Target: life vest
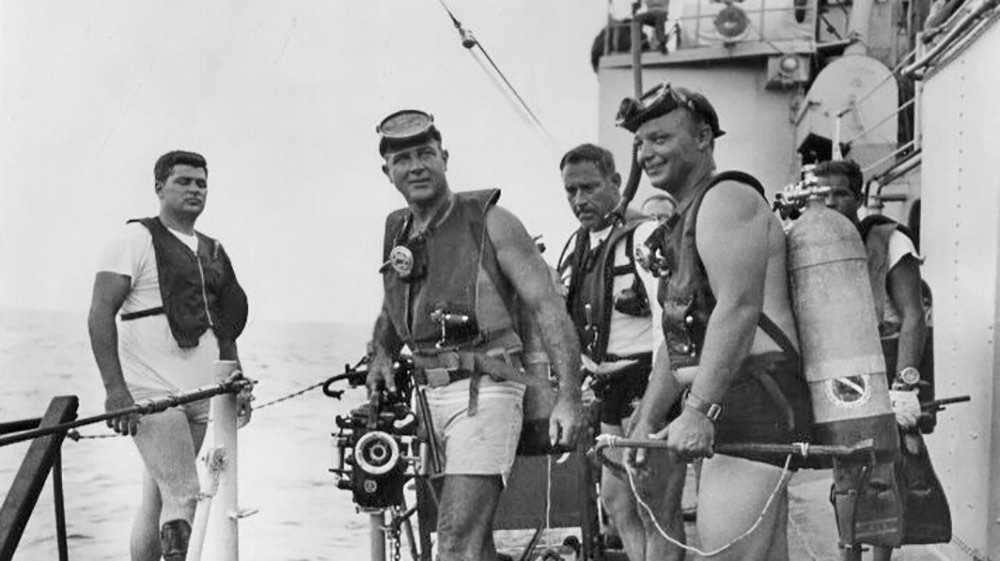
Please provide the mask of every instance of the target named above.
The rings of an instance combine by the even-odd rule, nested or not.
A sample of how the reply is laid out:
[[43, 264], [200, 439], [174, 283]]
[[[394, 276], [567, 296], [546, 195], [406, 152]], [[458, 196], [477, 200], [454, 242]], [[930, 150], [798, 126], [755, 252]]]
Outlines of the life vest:
[[[394, 248], [407, 247], [420, 274], [408, 279], [391, 267], [382, 267], [387, 312], [398, 335], [415, 353], [435, 355], [442, 352], [490, 347], [491, 342], [502, 340], [501, 347], [520, 350], [521, 344], [516, 332], [515, 294], [508, 280], [500, 272], [494, 248], [487, 235], [485, 219], [488, 209], [495, 204], [500, 195], [499, 189], [454, 193], [452, 207], [436, 226], [432, 225], [427, 234], [410, 239], [412, 216], [408, 208], [399, 209], [387, 216], [382, 259], [389, 263]], [[469, 318], [464, 323], [442, 323], [440, 312]]]
[[[562, 257], [557, 268], [560, 275], [570, 274], [567, 298], [567, 308], [578, 334], [583, 353], [597, 363], [625, 358], [607, 354], [607, 349], [610, 337], [612, 310], [617, 309], [624, 314], [639, 317], [649, 317], [650, 313], [644, 286], [637, 274], [636, 269], [633, 234], [638, 226], [650, 219], [637, 213], [629, 213], [624, 224], [612, 226], [611, 231], [598, 247], [590, 249], [590, 232], [583, 228], [577, 231], [566, 245], [573, 243], [574, 247], [571, 253]], [[613, 291], [615, 277], [632, 274], [634, 278], [628, 305], [616, 305]], [[615, 246], [624, 240], [628, 264], [615, 266]]]
[[707, 273], [697, 251], [695, 236], [697, 216], [704, 197], [711, 188], [721, 182], [731, 180], [749, 185], [764, 197], [763, 186], [753, 177], [745, 173], [736, 171], [726, 171], [715, 175], [678, 209], [673, 217], [655, 230], [646, 243], [661, 254], [663, 262], [657, 297], [663, 310], [662, 326], [672, 368], [698, 365], [709, 318], [715, 306], [716, 301], [709, 284]]
[[162, 306], [121, 315], [124, 321], [165, 313], [172, 333], [180, 348], [196, 347], [201, 336], [211, 327], [218, 339], [236, 340], [246, 325], [248, 310], [247, 298], [237, 280], [230, 261], [221, 243], [197, 231], [198, 251], [194, 252], [167, 229], [157, 216], [131, 220], [127, 223], [138, 222], [148, 229], [151, 235], [156, 261]]

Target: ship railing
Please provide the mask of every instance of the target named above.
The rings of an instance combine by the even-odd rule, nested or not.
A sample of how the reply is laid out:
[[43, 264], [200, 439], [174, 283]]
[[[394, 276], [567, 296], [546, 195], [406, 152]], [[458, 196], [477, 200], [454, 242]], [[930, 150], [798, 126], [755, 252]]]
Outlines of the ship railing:
[[953, 7], [953, 11], [943, 23], [926, 30], [921, 35], [919, 45], [924, 51], [914, 62], [902, 70], [902, 75], [921, 79], [938, 63], [977, 34], [994, 20], [1000, 16], [1000, 2], [996, 0], [968, 0], [961, 4]]
[[[899, 120], [900, 126], [911, 132], [900, 139], [896, 149], [866, 166], [862, 171], [867, 176], [871, 175], [871, 181], [877, 188], [876, 199], [881, 196], [881, 189], [915, 168], [921, 162], [922, 142], [922, 83], [924, 77], [951, 52], [958, 48], [987, 25], [1000, 16], [1000, 0], [972, 0], [956, 7], [951, 15], [942, 24], [923, 31], [914, 49], [904, 56], [888, 76], [834, 115], [834, 144], [835, 150], [867, 136], [874, 130], [885, 125], [895, 118]], [[840, 139], [841, 121], [846, 115], [893, 79], [901, 86], [912, 83], [913, 89], [912, 97], [899, 104], [896, 109], [880, 117], [873, 125], [863, 127], [861, 131], [849, 139]]]
[[[815, 1], [789, 3], [788, 0], [761, 0], [759, 8], [748, 9], [734, 2], [717, 2], [739, 8], [746, 16], [748, 29], [728, 40], [721, 32], [719, 43], [700, 44], [700, 38], [705, 28], [717, 29], [715, 23], [718, 13], [703, 13], [702, 8], [706, 0], [700, 0], [695, 4], [696, 8], [694, 15], [671, 16], [666, 23], [665, 35], [669, 43], [671, 35], [676, 36], [677, 49], [693, 49], [713, 47], [719, 44], [729, 46], [739, 43], [752, 43], [756, 42], [768, 44], [778, 54], [784, 54], [788, 50], [778, 46], [774, 42], [802, 42], [804, 38], [791, 34], [783, 34], [781, 27], [773, 22], [769, 24], [769, 19], [776, 14], [787, 13], [799, 23], [810, 29], [815, 28], [816, 8]], [[630, 37], [630, 20], [616, 18], [613, 8], [613, 0], [608, 0], [607, 22], [603, 32], [602, 56], [628, 53], [623, 37]], [[682, 31], [689, 31], [695, 40], [695, 45], [686, 45], [682, 40]], [[632, 3], [632, 18], [638, 13], [639, 3]], [[645, 36], [644, 32], [640, 40]]]
[[[33, 439], [0, 509], [0, 559], [12, 559], [28, 521], [32, 513], [50, 472], [52, 473], [53, 494], [55, 513], [57, 547], [60, 561], [68, 561], [68, 553], [62, 478], [61, 446], [66, 434], [66, 429]], [[53, 399], [43, 417], [0, 424], [0, 436], [17, 432], [40, 429], [51, 429], [75, 419], [79, 401], [77, 396], [61, 396]]]
[[845, 117], [859, 108], [863, 102], [890, 85], [902, 86], [901, 82], [905, 77], [903, 71], [909, 63], [920, 56], [922, 46], [918, 46], [903, 57], [895, 67], [881, 80], [859, 96], [850, 100], [847, 105], [834, 113], [833, 139], [834, 159], [840, 159], [841, 146], [848, 146], [860, 140], [873, 136], [873, 132], [894, 122], [905, 132], [901, 138], [897, 135], [897, 148], [865, 166], [861, 171], [867, 176], [875, 172], [879, 176], [886, 174], [919, 154], [921, 150], [920, 110], [921, 94], [919, 87], [915, 86], [912, 95], [892, 110], [875, 116], [875, 121], [871, 124], [863, 122], [860, 131], [847, 138], [842, 138], [842, 124]]
[[213, 488], [199, 497], [187, 559], [199, 560], [206, 529], [211, 526], [216, 532], [216, 549], [211, 558], [220, 561], [238, 561], [238, 520], [254, 512], [237, 508], [237, 394], [252, 389], [253, 382], [242, 377], [234, 361], [217, 361], [214, 374], [217, 383], [174, 395], [141, 401], [130, 407], [77, 420], [78, 396], [60, 396], [52, 399], [46, 412], [41, 418], [24, 419], [0, 424], [0, 448], [22, 442], [31, 442], [0, 509], [0, 560], [12, 559], [50, 472], [52, 476], [58, 553], [60, 561], [68, 561], [68, 552], [62, 474], [61, 447], [66, 437], [72, 435], [77, 427], [100, 423], [127, 415], [156, 413], [179, 405], [212, 398], [212, 417], [210, 421], [216, 445], [206, 456]]

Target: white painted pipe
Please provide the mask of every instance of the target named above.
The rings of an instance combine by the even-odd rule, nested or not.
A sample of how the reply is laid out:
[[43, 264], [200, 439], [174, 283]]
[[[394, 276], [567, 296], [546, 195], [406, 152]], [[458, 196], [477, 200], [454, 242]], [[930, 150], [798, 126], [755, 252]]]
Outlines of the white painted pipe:
[[[237, 435], [237, 394], [227, 393], [212, 398], [211, 411], [214, 441], [216, 447], [222, 455], [221, 468], [219, 472], [219, 483], [209, 521], [209, 531], [215, 542], [215, 553], [212, 557], [212, 561], [239, 561], [238, 526], [239, 510], [238, 504]], [[219, 384], [229, 380], [238, 368], [237, 361], [215, 361], [214, 372], [214, 381]]]
[[386, 561], [386, 553], [385, 518], [383, 509], [370, 513], [370, 557], [371, 561]]
[[212, 503], [214, 497], [217, 492], [219, 482], [220, 468], [224, 459], [224, 454], [221, 449], [213, 446], [206, 449], [199, 457], [199, 477], [201, 492], [199, 496], [192, 528], [192, 532], [185, 561], [201, 561], [204, 544], [207, 533]]

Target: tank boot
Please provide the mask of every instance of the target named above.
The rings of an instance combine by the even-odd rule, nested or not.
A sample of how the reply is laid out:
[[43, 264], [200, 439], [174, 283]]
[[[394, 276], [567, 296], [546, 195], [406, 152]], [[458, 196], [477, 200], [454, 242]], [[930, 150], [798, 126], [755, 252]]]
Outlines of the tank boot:
[[161, 528], [160, 535], [160, 542], [162, 558], [166, 561], [184, 561], [186, 556], [191, 533], [191, 526], [186, 520], [180, 519], [176, 519], [164, 523]]

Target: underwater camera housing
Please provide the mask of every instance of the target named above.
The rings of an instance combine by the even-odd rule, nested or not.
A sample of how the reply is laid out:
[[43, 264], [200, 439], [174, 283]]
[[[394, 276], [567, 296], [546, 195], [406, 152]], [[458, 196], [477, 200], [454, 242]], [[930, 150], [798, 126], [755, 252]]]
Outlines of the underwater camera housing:
[[[334, 449], [333, 465], [330, 470], [338, 476], [337, 487], [352, 491], [354, 502], [363, 509], [380, 509], [403, 504], [403, 490], [409, 466], [420, 466], [419, 456], [412, 456], [411, 451], [421, 449], [417, 436], [418, 421], [408, 404], [413, 390], [410, 378], [413, 362], [404, 358], [393, 365], [397, 391], [391, 393], [383, 389], [373, 393], [368, 403], [352, 410], [349, 414], [336, 416], [337, 432], [332, 434]], [[367, 362], [363, 360], [358, 366], [345, 368], [353, 385], [362, 385], [367, 375]]]

